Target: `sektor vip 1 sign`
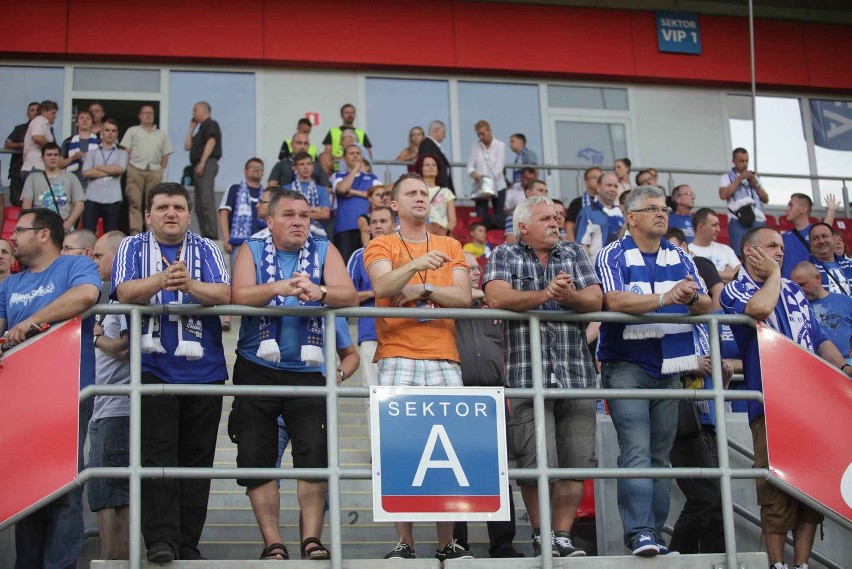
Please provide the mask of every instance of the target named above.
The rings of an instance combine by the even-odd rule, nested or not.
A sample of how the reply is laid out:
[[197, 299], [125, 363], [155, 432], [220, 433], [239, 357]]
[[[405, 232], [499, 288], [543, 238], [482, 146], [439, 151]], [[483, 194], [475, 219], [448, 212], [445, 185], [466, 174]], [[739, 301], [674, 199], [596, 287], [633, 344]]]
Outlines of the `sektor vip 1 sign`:
[[371, 390], [371, 420], [374, 520], [379, 521], [492, 521], [509, 519], [508, 476], [506, 445], [504, 390], [499, 388], [408, 388], [376, 387]]

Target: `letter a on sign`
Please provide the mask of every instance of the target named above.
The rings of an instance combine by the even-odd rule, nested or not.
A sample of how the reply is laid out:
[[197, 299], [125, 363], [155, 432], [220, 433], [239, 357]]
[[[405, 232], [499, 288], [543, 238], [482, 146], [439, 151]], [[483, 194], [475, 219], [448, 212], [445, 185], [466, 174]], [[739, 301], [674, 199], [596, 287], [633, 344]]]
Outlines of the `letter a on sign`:
[[[422, 486], [427, 471], [431, 468], [452, 469], [452, 470], [460, 487], [468, 487], [469, 483], [467, 478], [445, 429], [443, 425], [434, 425], [431, 430], [417, 469], [412, 485], [418, 487]], [[440, 440], [446, 454], [447, 460], [436, 460], [432, 459], [438, 439]]]

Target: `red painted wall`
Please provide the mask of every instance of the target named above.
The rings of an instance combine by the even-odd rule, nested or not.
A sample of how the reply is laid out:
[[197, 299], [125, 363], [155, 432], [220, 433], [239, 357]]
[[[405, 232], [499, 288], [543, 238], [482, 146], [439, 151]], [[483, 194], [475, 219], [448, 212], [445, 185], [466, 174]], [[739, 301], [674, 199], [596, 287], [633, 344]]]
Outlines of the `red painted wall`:
[[[246, 64], [256, 65], [483, 73], [489, 75], [544, 76], [666, 83], [748, 85], [750, 80], [747, 19], [702, 15], [700, 19], [703, 52], [700, 56], [659, 53], [654, 12], [443, 0], [409, 3], [398, 0], [296, 2], [276, 0], [137, 1], [93, 0], [42, 0], [38, 2], [19, 2], [4, 14], [6, 29], [21, 29], [27, 33], [0, 34], [0, 58], [106, 60]], [[841, 55], [852, 52], [850, 27], [760, 19], [755, 23], [757, 79], [761, 87], [852, 92], [852, 59]]]

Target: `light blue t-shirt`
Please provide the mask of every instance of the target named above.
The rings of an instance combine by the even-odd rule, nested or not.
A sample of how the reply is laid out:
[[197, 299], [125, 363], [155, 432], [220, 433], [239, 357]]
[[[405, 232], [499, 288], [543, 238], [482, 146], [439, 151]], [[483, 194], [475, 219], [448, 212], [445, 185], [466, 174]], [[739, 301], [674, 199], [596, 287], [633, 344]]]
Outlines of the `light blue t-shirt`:
[[[87, 256], [59, 256], [46, 270], [34, 274], [28, 269], [7, 278], [0, 286], [0, 318], [5, 318], [7, 330], [54, 301], [71, 288], [85, 284], [92, 284], [100, 290], [101, 282], [96, 265]], [[81, 355], [80, 388], [85, 387], [94, 383], [94, 349], [92, 345], [92, 327], [95, 319], [91, 317], [84, 321], [81, 333]]]
[[852, 298], [844, 294], [830, 293], [824, 298], [811, 301], [812, 312], [816, 316], [825, 332], [844, 358], [848, 360], [850, 356], [850, 338], [852, 338]]
[[[243, 316], [241, 321], [240, 334], [236, 353], [254, 363], [272, 369], [305, 372], [323, 372], [324, 365], [308, 366], [301, 359], [301, 338], [300, 317], [283, 317], [279, 319], [276, 340], [280, 348], [280, 360], [277, 364], [266, 360], [256, 355], [260, 344], [260, 318]], [[276, 256], [279, 274], [291, 276], [297, 270], [299, 251], [290, 252], [278, 250]], [[253, 256], [256, 267], [256, 283], [266, 282], [266, 275], [262, 274], [261, 260], [264, 255], [265, 241], [258, 239], [251, 239], [246, 242]], [[324, 266], [329, 243], [327, 240], [314, 238], [320, 259], [320, 265]], [[300, 305], [299, 298], [289, 296], [284, 298], [284, 307], [296, 307]]]

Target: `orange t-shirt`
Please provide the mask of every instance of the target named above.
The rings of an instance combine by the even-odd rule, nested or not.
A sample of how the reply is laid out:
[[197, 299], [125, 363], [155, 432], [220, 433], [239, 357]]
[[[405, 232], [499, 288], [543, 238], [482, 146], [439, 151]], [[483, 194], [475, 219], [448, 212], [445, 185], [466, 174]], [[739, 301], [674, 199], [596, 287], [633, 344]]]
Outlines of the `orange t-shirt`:
[[[438, 319], [421, 322], [415, 319], [389, 318], [375, 318], [378, 343], [374, 361], [389, 357], [401, 357], [411, 359], [446, 360], [460, 362], [455, 337], [454, 321], [449, 319]], [[371, 240], [364, 252], [364, 263], [367, 270], [377, 261], [389, 260], [393, 269], [397, 269], [414, 259], [427, 253], [427, 242], [417, 243], [403, 242], [398, 232]], [[428, 250], [437, 250], [445, 253], [453, 259], [437, 270], [421, 271], [413, 275], [407, 284], [421, 284], [425, 281], [435, 286], [451, 286], [453, 282], [453, 272], [457, 269], [468, 270], [460, 243], [452, 237], [429, 235]], [[376, 307], [393, 307], [391, 298], [376, 298]], [[428, 318], [431, 309], [423, 308], [424, 317]], [[414, 301], [404, 307], [415, 307]]]

